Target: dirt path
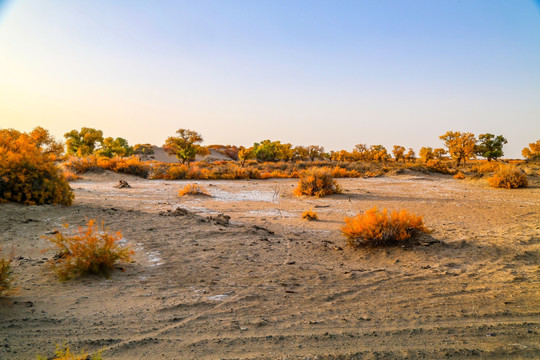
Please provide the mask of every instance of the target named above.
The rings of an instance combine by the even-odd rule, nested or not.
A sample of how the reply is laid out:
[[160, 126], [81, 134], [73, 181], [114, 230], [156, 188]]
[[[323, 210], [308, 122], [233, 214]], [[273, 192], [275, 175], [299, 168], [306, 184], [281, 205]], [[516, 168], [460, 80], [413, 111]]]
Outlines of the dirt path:
[[[55, 343], [67, 342], [78, 348], [104, 349], [104, 359], [272, 359], [279, 358], [298, 359], [453, 358], [536, 358], [540, 352], [540, 215], [540, 190], [534, 181], [529, 189], [507, 191], [488, 188], [479, 183], [461, 182], [445, 177], [412, 174], [400, 177], [365, 179], [339, 179], [345, 194], [319, 199], [292, 197], [295, 180], [239, 181], [200, 181], [213, 196], [209, 198], [177, 198], [176, 193], [186, 181], [151, 181], [105, 173], [72, 183], [77, 199], [71, 208], [49, 206], [29, 207], [0, 203], [0, 246], [16, 250], [15, 271], [20, 292], [0, 300], [0, 359], [32, 359], [37, 353], [51, 355]], [[87, 218], [102, 219], [111, 230], [120, 230], [136, 250], [136, 261], [107, 279], [91, 277], [60, 284], [47, 274], [45, 261], [55, 254], [40, 251], [48, 246], [42, 235], [66, 222], [74, 226], [84, 224]], [[422, 215], [433, 233], [411, 248], [356, 250], [347, 247], [339, 232], [344, 217], [373, 207], [404, 208]], [[312, 208], [319, 213], [320, 222], [307, 222], [300, 219], [301, 211]], [[231, 225], [222, 225], [205, 217], [219, 213], [231, 215]], [[190, 209], [199, 215], [172, 216], [166, 211], [180, 207]], [[112, 188], [121, 177], [131, 183], [132, 189]]]

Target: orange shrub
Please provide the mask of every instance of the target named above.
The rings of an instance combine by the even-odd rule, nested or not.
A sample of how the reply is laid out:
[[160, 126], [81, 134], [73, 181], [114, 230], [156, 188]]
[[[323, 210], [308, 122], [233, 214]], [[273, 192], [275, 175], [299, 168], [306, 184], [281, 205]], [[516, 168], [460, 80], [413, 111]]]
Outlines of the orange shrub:
[[454, 179], [461, 180], [466, 178], [466, 177], [461, 171], [457, 171], [459, 172], [457, 173], [453, 176]]
[[18, 132], [14, 130], [0, 130], [0, 202], [10, 201], [23, 203], [27, 205], [44, 204], [56, 204], [71, 205], [74, 197], [73, 193], [58, 167], [54, 163], [56, 155], [43, 148], [28, 134]]
[[[88, 220], [86, 230], [79, 226], [77, 235], [69, 236], [59, 231], [54, 237], [44, 237], [52, 242], [59, 251], [56, 257], [49, 262], [51, 268], [61, 280], [65, 280], [75, 277], [87, 274], [100, 274], [107, 277], [117, 261], [131, 261], [131, 257], [134, 253], [132, 249], [128, 246], [121, 245], [122, 236], [121, 232], [111, 234], [102, 226], [101, 230], [96, 229], [95, 220]], [[67, 223], [64, 228], [68, 228]]]
[[[13, 259], [13, 251], [7, 258], [3, 257], [0, 257], [0, 296], [4, 294], [9, 292], [12, 288], [12, 284], [14, 279], [12, 270], [11, 263]], [[0, 251], [2, 250], [0, 247]]]
[[81, 177], [75, 173], [67, 169], [63, 171], [63, 175], [67, 182], [76, 180], [81, 179]]
[[500, 165], [496, 162], [489, 162], [485, 161], [481, 163], [477, 163], [472, 166], [471, 171], [476, 173], [483, 174], [487, 174], [492, 173], [498, 170], [499, 166]]
[[312, 168], [302, 172], [297, 188], [294, 189], [294, 194], [298, 196], [306, 195], [313, 196], [322, 197], [326, 195], [330, 195], [336, 193], [341, 193], [341, 189], [337, 183], [333, 178], [330, 171], [316, 168]]
[[498, 188], [505, 188], [510, 189], [524, 187], [528, 185], [527, 179], [525, 174], [514, 165], [501, 165], [496, 173], [492, 177], [488, 178], [488, 182], [490, 186]]
[[183, 189], [179, 190], [178, 195], [182, 197], [182, 196], [191, 195], [197, 195], [210, 196], [210, 194], [202, 187], [197, 184], [191, 183], [192, 184], [187, 184]]
[[94, 155], [90, 155], [88, 156], [82, 157], [70, 156], [67, 160], [63, 165], [68, 169], [73, 171], [78, 174], [82, 174], [88, 171], [92, 170], [99, 169], [97, 162], [97, 157]]
[[428, 233], [430, 231], [424, 226], [422, 217], [411, 214], [406, 210], [396, 211], [392, 211], [389, 215], [386, 209], [381, 212], [375, 207], [361, 214], [351, 218], [345, 218], [345, 224], [341, 229], [349, 244], [354, 247], [371, 246], [383, 246], [397, 244], [410, 238], [417, 231]]
[[310, 221], [318, 220], [318, 215], [315, 211], [311, 210], [307, 210], [303, 212], [301, 216], [303, 220], [304, 219]]
[[146, 163], [140, 160], [138, 157], [133, 156], [128, 158], [120, 157], [115, 157], [111, 158], [105, 157], [100, 157], [97, 161], [97, 165], [101, 168], [113, 171], [117, 173], [122, 173], [147, 178], [149, 174], [150, 170], [150, 166]]
[[444, 174], [449, 174], [451, 175], [455, 173], [455, 171], [450, 169], [444, 161], [437, 159], [433, 160], [428, 160], [425, 166], [431, 171], [432, 171]]

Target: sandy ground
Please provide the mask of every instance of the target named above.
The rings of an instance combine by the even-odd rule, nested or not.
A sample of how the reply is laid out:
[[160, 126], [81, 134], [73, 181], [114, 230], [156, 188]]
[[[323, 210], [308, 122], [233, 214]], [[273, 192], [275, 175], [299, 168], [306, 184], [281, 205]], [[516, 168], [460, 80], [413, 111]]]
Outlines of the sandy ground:
[[[538, 179], [532, 179], [530, 188], [518, 190], [495, 190], [480, 182], [455, 181], [449, 177], [411, 173], [401, 176], [365, 179], [338, 179], [345, 193], [319, 199], [293, 197], [292, 190], [298, 180], [290, 179], [258, 181], [199, 181], [213, 197], [179, 198], [175, 194], [188, 181], [152, 181], [108, 173], [88, 175], [72, 184], [77, 198], [73, 207], [0, 204], [0, 247], [15, 249], [14, 266], [19, 292], [0, 300], [0, 359], [33, 359], [37, 353], [50, 356], [57, 342], [92, 351], [102, 349], [105, 359], [292, 359], [540, 358], [540, 188]], [[65, 223], [82, 226], [89, 218], [102, 219], [111, 230], [120, 230], [136, 251], [135, 262], [124, 266], [125, 272], [115, 271], [110, 279], [91, 277], [60, 283], [47, 272], [46, 261], [55, 256], [42, 236]], [[339, 231], [344, 217], [374, 207], [394, 209], [406, 208], [423, 217], [433, 233], [411, 247], [362, 250], [349, 248]], [[311, 223], [300, 219], [301, 211], [314, 208], [321, 220]], [[232, 217], [228, 226], [206, 218], [223, 212]], [[112, 187], [122, 178], [132, 185], [131, 190]], [[177, 206], [195, 212], [175, 216]]]

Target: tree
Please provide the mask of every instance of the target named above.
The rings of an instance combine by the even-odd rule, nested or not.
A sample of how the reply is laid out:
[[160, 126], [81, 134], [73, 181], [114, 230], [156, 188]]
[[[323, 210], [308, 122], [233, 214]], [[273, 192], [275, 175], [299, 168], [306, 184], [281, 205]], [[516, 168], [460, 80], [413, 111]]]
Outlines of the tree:
[[241, 163], [242, 168], [245, 164], [245, 161], [249, 159], [253, 159], [254, 157], [253, 147], [247, 148], [241, 146], [239, 149], [238, 153], [238, 157]]
[[433, 151], [431, 147], [422, 147], [419, 152], [419, 154], [420, 158], [423, 163], [426, 163], [434, 158]]
[[406, 161], [412, 162], [415, 161], [416, 157], [416, 155], [413, 149], [411, 148], [410, 147], [406, 155], [405, 156]]
[[273, 162], [277, 161], [283, 157], [282, 148], [282, 144], [278, 141], [263, 140], [259, 143], [255, 143], [253, 147], [254, 157], [260, 162], [264, 162], [268, 161]]
[[528, 149], [527, 147], [522, 150], [522, 154], [527, 160], [536, 161], [540, 160], [540, 140], [538, 140], [534, 143], [530, 143]]
[[146, 156], [153, 155], [154, 153], [153, 145], [146, 143], [148, 144], [138, 144], [134, 145], [133, 150], [133, 154], [138, 155]]
[[372, 159], [376, 161], [382, 162], [382, 161], [386, 162], [387, 161], [389, 157], [387, 151], [385, 147], [381, 145], [372, 145], [369, 150]]
[[114, 156], [130, 156], [133, 152], [133, 147], [129, 146], [128, 142], [125, 139], [118, 137], [114, 140], [112, 137], [108, 137], [103, 140], [103, 145], [101, 149], [96, 152], [101, 156], [109, 157], [110, 158]]
[[309, 157], [308, 148], [307, 148], [304, 146], [297, 146], [292, 149], [293, 153], [292, 159], [294, 160], [292, 161], [303, 161], [308, 159]]
[[315, 145], [311, 145], [307, 147], [307, 149], [308, 155], [311, 161], [314, 161], [316, 159], [323, 159], [324, 157], [324, 147]]
[[460, 165], [461, 161], [465, 164], [467, 160], [474, 157], [475, 153], [476, 143], [477, 141], [474, 135], [475, 134], [463, 132], [465, 133], [449, 131], [439, 138], [444, 141], [449, 153], [452, 158], [456, 160], [457, 167]]
[[446, 150], [445, 150], [441, 148], [436, 148], [434, 149], [433, 150], [433, 154], [434, 158], [441, 160], [442, 160], [445, 154], [447, 153]]
[[480, 134], [479, 137], [480, 144], [477, 145], [475, 151], [476, 155], [478, 155], [487, 158], [488, 162], [494, 159], [496, 160], [504, 155], [502, 148], [504, 147], [502, 146], [508, 142], [502, 135], [495, 136], [494, 134], [487, 133], [485, 134]]
[[395, 145], [394, 144], [393, 150], [392, 152], [397, 163], [401, 158], [405, 163], [405, 149], [403, 146]]
[[371, 155], [366, 145], [364, 144], [357, 144], [353, 150], [353, 154], [355, 159], [358, 161], [366, 161], [371, 160]]
[[67, 149], [67, 153], [81, 157], [84, 156], [89, 155], [94, 153], [94, 151], [103, 145], [103, 131], [90, 128], [83, 127], [80, 132], [76, 130], [73, 130], [65, 134]]
[[163, 148], [168, 154], [175, 155], [183, 164], [188, 163], [193, 160], [198, 153], [204, 152], [203, 147], [199, 145], [203, 140], [202, 136], [197, 132], [187, 129], [180, 129], [175, 132], [180, 136], [167, 138]]

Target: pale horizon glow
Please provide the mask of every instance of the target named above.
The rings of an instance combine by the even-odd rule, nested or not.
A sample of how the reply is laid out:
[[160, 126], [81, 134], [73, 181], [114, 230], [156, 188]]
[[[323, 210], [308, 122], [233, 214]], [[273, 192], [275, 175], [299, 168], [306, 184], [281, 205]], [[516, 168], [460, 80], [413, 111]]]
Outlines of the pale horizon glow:
[[62, 1], [0, 0], [0, 127], [28, 131], [41, 125], [59, 139], [69, 130], [90, 127], [103, 130], [105, 136], [126, 138], [130, 144], [149, 143], [160, 146], [181, 127], [201, 133], [205, 145], [216, 144], [249, 146], [266, 138], [299, 145], [322, 145], [327, 150], [351, 150], [355, 144], [382, 144], [390, 151], [395, 144], [418, 150], [421, 146], [444, 147], [439, 136], [450, 130], [506, 136], [505, 158], [521, 158], [521, 149], [540, 138], [540, 6], [536, 0], [478, 0], [462, 1], [402, 0], [309, 1], [271, 0], [251, 1]]

